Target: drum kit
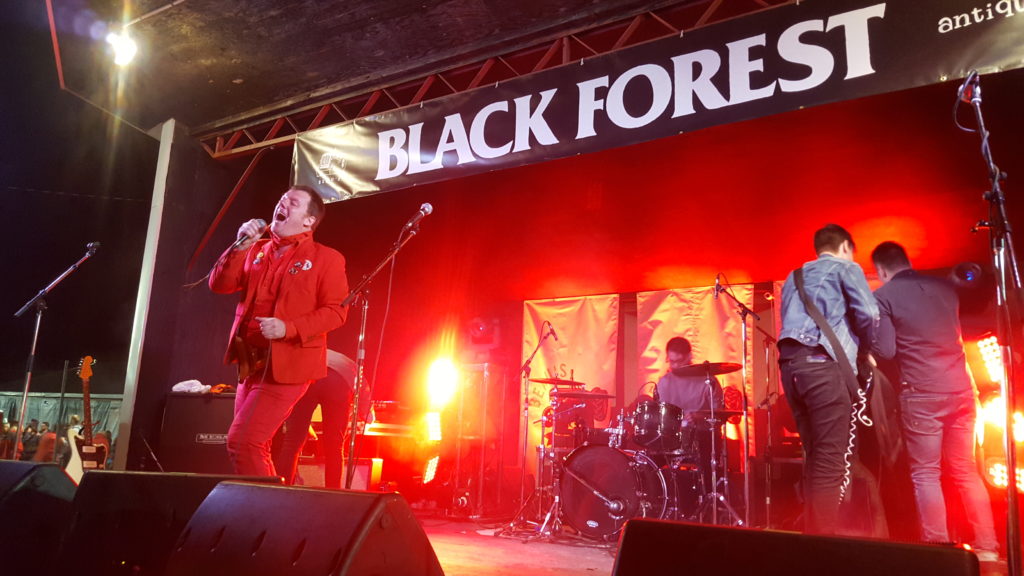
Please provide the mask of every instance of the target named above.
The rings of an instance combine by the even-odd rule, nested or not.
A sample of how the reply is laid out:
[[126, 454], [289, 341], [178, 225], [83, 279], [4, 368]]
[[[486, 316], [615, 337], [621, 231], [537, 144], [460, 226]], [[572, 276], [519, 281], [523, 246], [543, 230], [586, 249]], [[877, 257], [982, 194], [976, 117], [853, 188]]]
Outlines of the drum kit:
[[[550, 385], [550, 404], [539, 421], [545, 428], [544, 441], [537, 448], [536, 511], [540, 524], [534, 533], [539, 537], [551, 537], [562, 532], [563, 522], [582, 536], [608, 542], [616, 538], [627, 520], [638, 517], [733, 525], [745, 524], [728, 501], [727, 452], [722, 432], [725, 419], [744, 414], [740, 411], [706, 410], [685, 413], [677, 406], [655, 400], [640, 402], [632, 411], [620, 410], [607, 428], [594, 428], [594, 413], [613, 396], [584, 389], [583, 383], [546, 377], [530, 381]], [[709, 386], [713, 376], [740, 370], [740, 364], [707, 362], [689, 367], [690, 376], [702, 376]]]

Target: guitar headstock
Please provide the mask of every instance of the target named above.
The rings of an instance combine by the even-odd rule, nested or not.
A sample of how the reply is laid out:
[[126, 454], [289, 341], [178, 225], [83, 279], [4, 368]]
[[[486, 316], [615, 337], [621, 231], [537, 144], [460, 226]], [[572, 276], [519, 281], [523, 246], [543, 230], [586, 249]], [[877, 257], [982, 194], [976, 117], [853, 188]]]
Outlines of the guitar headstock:
[[92, 365], [96, 363], [92, 356], [87, 355], [80, 359], [77, 371], [80, 378], [84, 380], [90, 379], [93, 374], [92, 369]]

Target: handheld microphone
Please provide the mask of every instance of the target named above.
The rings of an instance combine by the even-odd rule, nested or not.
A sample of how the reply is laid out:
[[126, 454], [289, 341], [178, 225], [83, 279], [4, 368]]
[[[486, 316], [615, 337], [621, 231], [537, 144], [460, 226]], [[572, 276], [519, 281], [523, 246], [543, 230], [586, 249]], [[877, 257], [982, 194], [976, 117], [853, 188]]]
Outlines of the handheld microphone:
[[958, 98], [965, 103], [972, 104], [976, 99], [979, 103], [981, 100], [980, 75], [976, 70], [972, 70], [965, 79], [958, 89]]
[[719, 294], [722, 290], [720, 283], [720, 274], [716, 274], [715, 279], [715, 283], [713, 295], [714, 299], [717, 300]]
[[268, 225], [266, 221], [262, 219], [257, 219], [256, 222], [259, 229], [259, 233], [255, 237], [244, 235], [240, 237], [235, 241], [231, 247], [232, 250], [236, 249], [242, 244], [247, 241], [251, 239], [256, 239], [263, 235], [266, 230]]
[[416, 226], [423, 218], [432, 213], [433, 209], [431, 203], [423, 203], [417, 213], [405, 224], [404, 229], [408, 230]]

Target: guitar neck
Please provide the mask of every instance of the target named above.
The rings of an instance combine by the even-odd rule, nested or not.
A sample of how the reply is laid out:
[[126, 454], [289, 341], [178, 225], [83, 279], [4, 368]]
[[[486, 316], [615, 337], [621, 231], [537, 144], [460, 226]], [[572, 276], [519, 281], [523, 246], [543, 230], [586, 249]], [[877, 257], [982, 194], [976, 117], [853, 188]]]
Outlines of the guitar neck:
[[82, 378], [83, 409], [84, 420], [83, 427], [83, 436], [85, 445], [93, 445], [93, 438], [91, 410], [91, 406], [89, 382], [89, 378]]

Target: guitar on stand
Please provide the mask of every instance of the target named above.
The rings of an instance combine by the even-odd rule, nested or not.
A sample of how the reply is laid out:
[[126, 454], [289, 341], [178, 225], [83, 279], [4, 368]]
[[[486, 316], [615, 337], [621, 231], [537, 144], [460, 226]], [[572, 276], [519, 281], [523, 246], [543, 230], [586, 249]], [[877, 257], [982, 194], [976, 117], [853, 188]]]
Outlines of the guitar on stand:
[[91, 416], [91, 405], [89, 383], [92, 376], [92, 366], [95, 362], [91, 356], [86, 356], [80, 361], [78, 373], [82, 383], [83, 411], [84, 418], [81, 435], [72, 427], [67, 432], [69, 445], [73, 447], [66, 472], [76, 483], [80, 483], [85, 472], [91, 470], [104, 469], [110, 448], [107, 440], [102, 436], [94, 442], [93, 433], [93, 422]]

